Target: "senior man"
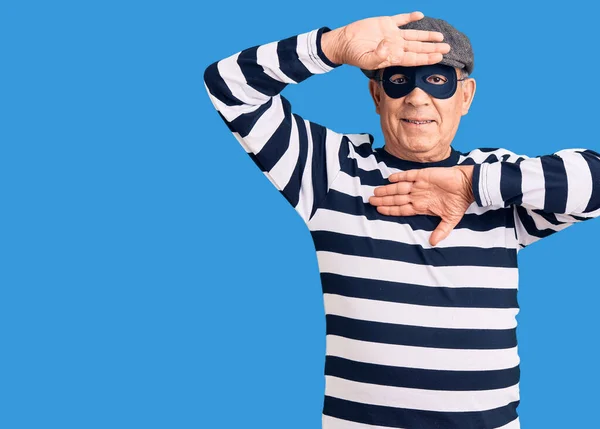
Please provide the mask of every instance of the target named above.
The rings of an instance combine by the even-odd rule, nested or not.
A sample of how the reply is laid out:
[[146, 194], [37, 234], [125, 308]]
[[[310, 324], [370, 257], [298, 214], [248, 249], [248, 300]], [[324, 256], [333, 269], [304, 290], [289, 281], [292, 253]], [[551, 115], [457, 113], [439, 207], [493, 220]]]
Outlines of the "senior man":
[[[475, 93], [475, 81], [469, 75], [473, 68], [473, 55], [468, 38], [447, 23], [415, 13], [365, 19], [331, 31], [326, 27], [273, 43], [250, 48], [208, 66], [204, 76], [210, 98], [234, 136], [305, 221], [314, 239], [323, 289], [326, 318], [325, 396], [322, 421], [323, 429], [425, 428], [518, 429], [519, 373], [516, 332], [518, 270], [517, 253], [522, 247], [575, 223], [600, 214], [600, 155], [590, 150], [573, 149], [535, 158], [522, 157], [503, 149], [477, 149], [462, 154], [451, 145], [462, 116], [468, 112]], [[360, 67], [370, 79], [369, 88], [380, 118], [386, 146], [375, 150], [372, 135], [338, 133], [294, 114], [288, 101], [279, 94], [287, 84], [298, 84], [312, 75], [326, 73], [343, 64]]]

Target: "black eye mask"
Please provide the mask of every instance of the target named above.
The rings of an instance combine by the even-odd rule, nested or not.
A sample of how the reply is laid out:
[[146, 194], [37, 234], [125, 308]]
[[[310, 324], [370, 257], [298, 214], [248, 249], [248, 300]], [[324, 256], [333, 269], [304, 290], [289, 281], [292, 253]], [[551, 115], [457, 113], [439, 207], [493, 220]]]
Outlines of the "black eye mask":
[[455, 68], [445, 65], [435, 64], [425, 66], [409, 67], [395, 66], [384, 69], [381, 81], [385, 92], [390, 98], [401, 98], [407, 95], [416, 87], [418, 87], [433, 97], [440, 99], [446, 99], [452, 97], [456, 90], [458, 80]]

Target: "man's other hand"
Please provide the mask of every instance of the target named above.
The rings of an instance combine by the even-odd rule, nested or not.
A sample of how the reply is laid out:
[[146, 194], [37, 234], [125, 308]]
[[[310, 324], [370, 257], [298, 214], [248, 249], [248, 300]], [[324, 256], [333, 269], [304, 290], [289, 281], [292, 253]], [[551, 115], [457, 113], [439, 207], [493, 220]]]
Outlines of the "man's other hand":
[[374, 190], [374, 196], [369, 198], [369, 202], [376, 207], [378, 212], [385, 215], [398, 216], [431, 215], [441, 217], [441, 221], [430, 237], [431, 246], [436, 246], [441, 240], [445, 239], [460, 221], [464, 215], [468, 207], [475, 201], [472, 190], [472, 184], [473, 166], [455, 166], [453, 167], [437, 167], [406, 171], [392, 174], [388, 178], [391, 184], [379, 187]]
[[443, 35], [439, 32], [416, 30], [402, 30], [397, 27], [422, 19], [424, 16], [420, 11], [392, 16], [386, 16], [363, 19], [323, 34], [321, 44], [324, 54], [333, 62], [339, 64], [347, 64], [370, 70], [380, 69], [391, 66], [418, 66], [439, 63], [443, 58], [443, 54], [450, 52], [450, 46], [446, 43], [442, 43]]

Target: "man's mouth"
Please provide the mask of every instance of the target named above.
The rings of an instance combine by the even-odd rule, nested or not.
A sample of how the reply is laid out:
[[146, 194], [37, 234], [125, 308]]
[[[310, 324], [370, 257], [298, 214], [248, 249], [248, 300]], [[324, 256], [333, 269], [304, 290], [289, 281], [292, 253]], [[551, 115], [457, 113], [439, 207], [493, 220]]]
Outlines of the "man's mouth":
[[431, 123], [436, 121], [430, 120], [418, 120], [408, 119], [402, 118], [401, 120], [408, 123], [419, 125], [420, 125]]

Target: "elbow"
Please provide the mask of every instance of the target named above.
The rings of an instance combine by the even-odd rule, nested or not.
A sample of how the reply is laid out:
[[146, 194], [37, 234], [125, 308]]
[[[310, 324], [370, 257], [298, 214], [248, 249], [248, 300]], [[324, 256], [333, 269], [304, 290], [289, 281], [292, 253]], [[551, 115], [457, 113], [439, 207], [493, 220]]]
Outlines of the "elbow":
[[217, 62], [215, 62], [210, 65], [204, 70], [203, 79], [206, 86], [209, 91], [214, 87], [214, 84], [216, 80], [216, 76], [218, 76]]

